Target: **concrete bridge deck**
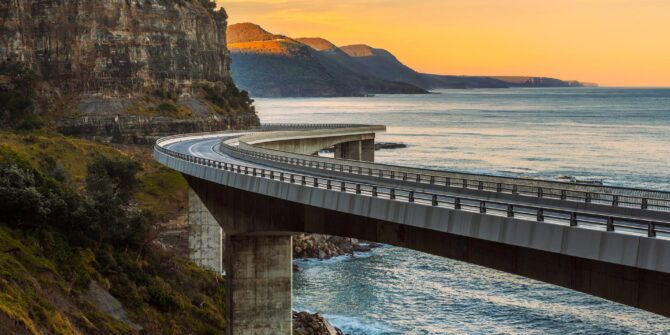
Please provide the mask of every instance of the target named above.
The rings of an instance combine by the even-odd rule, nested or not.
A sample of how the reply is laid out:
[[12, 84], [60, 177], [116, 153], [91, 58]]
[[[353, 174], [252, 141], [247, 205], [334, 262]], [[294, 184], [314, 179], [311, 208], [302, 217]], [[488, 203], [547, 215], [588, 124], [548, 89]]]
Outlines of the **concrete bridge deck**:
[[[383, 127], [346, 125], [340, 126], [274, 126], [259, 132], [234, 132], [215, 134], [178, 136], [159, 140], [154, 153], [160, 162], [183, 173], [216, 222], [224, 228], [228, 245], [226, 266], [229, 277], [235, 277], [235, 252], [251, 245], [286, 245], [286, 239], [291, 233], [310, 232], [354, 237], [406, 247], [493, 268], [563, 286], [668, 316], [670, 311], [670, 193], [665, 192], [458, 173], [378, 164], [358, 160], [375, 157], [369, 144]], [[282, 309], [275, 326], [249, 326], [259, 322], [235, 323], [243, 314], [228, 316], [239, 332], [250, 327], [276, 329], [287, 327], [285, 308], [287, 298], [290, 322], [290, 267], [290, 237], [287, 250], [274, 250], [275, 254], [289, 253], [289, 259], [273, 262], [282, 266], [273, 270], [283, 281], [266, 283], [267, 287], [288, 285], [289, 292], [280, 297], [282, 308], [254, 305], [253, 310], [267, 316]], [[311, 156], [320, 150], [332, 146], [339, 147], [340, 157], [353, 159], [333, 159]], [[261, 292], [261, 287], [253, 287], [253, 292]], [[262, 242], [252, 236], [265, 237]]]

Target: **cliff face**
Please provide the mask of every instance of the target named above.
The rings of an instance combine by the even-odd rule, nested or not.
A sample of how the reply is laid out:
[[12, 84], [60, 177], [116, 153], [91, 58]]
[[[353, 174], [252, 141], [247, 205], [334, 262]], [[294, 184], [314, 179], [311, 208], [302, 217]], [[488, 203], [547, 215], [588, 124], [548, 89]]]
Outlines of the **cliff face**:
[[199, 2], [166, 0], [134, 0], [91, 0], [77, 1], [55, 0], [39, 1], [13, 0], [3, 2], [1, 9], [4, 31], [1, 37], [0, 54], [2, 58], [26, 63], [45, 80], [54, 83], [64, 91], [72, 91], [85, 94], [126, 95], [157, 91], [166, 95], [190, 94], [194, 86], [200, 83], [230, 83], [230, 62], [225, 40], [227, 24], [225, 12], [212, 12]]
[[[156, 105], [168, 101], [178, 107], [191, 110], [194, 117], [208, 118], [215, 114], [231, 122], [227, 127], [242, 127], [259, 123], [249, 98], [235, 88], [230, 74], [230, 56], [226, 46], [227, 14], [222, 10], [215, 11], [209, 0], [84, 0], [80, 1], [58, 0], [11, 0], [0, 3], [0, 58], [5, 61], [22, 63], [34, 71], [48, 86], [42, 96], [54, 97], [65, 106], [63, 111], [56, 111], [59, 117], [104, 114], [139, 114], [146, 117]], [[91, 110], [91, 104], [104, 107]]]

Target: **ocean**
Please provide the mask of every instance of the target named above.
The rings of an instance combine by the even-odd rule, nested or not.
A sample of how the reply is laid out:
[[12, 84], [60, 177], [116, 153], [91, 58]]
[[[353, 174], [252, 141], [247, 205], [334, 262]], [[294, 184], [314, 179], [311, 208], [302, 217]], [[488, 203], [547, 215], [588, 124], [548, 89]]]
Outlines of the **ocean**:
[[[602, 180], [604, 184], [665, 190], [670, 190], [670, 89], [582, 88], [550, 88], [544, 89], [502, 89], [440, 90], [428, 95], [381, 95], [365, 98], [326, 98], [257, 99], [256, 106], [263, 123], [362, 123], [387, 125], [387, 132], [378, 136], [377, 141], [405, 143], [409, 148], [376, 151], [376, 162], [458, 171], [550, 179], [562, 176]], [[294, 275], [294, 309], [319, 312], [344, 331], [355, 335], [408, 334], [670, 334], [670, 319], [563, 288], [473, 265], [391, 246], [385, 246], [369, 253], [323, 261], [296, 261], [303, 270]]]

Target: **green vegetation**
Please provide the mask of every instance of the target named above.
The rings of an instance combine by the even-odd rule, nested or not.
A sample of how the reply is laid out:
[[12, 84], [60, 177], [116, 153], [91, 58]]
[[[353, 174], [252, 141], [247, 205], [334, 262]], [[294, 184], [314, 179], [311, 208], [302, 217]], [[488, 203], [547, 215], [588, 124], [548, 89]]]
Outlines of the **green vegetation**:
[[[231, 84], [225, 85], [221, 83], [213, 83], [207, 84], [201, 83], [196, 85], [196, 93], [204, 104], [209, 107], [211, 112], [224, 116], [230, 116], [234, 117], [240, 114], [251, 113], [255, 114], [254, 100], [250, 97], [248, 92], [243, 90], [239, 90], [236, 86]], [[160, 89], [152, 92], [143, 98], [135, 101], [133, 106], [124, 112], [129, 115], [150, 116], [159, 116], [177, 119], [189, 119], [197, 116], [191, 108], [175, 97], [167, 96]]]
[[61, 136], [39, 133], [26, 134], [0, 133], [0, 223], [0, 333], [33, 334], [133, 334], [137, 330], [100, 312], [83, 298], [91, 281], [95, 281], [122, 302], [131, 320], [150, 334], [221, 334], [225, 328], [225, 294], [221, 278], [160, 249], [152, 242], [155, 235], [153, 222], [161, 217], [168, 218], [175, 214], [166, 208], [169, 203], [175, 206], [184, 201], [168, 194], [173, 190], [181, 197], [185, 197], [185, 181], [178, 175], [159, 167], [141, 150], [122, 152], [110, 146]]
[[246, 110], [254, 111], [255, 109], [253, 105], [254, 100], [250, 98], [248, 92], [243, 90], [241, 91], [234, 85], [227, 85], [223, 88], [218, 85], [201, 85], [200, 87], [205, 93], [205, 98], [218, 106], [228, 110], [237, 111], [248, 111]]
[[129, 115], [150, 116], [150, 117], [157, 116], [168, 117], [176, 119], [186, 119], [194, 117], [193, 111], [189, 108], [180, 104], [174, 99], [166, 97], [159, 97], [157, 100], [158, 95], [155, 97], [145, 98], [135, 101], [134, 106], [126, 110], [125, 113]]
[[82, 299], [76, 296], [59, 273], [55, 264], [49, 259], [44, 257], [37, 239], [0, 225], [0, 334], [78, 334], [82, 332], [114, 334], [127, 334], [133, 332], [128, 326], [98, 312]]
[[209, 10], [213, 10], [212, 11], [216, 8], [216, 2], [211, 0], [199, 0], [203, 6]]
[[17, 63], [7, 62], [2, 62], [0, 65], [0, 124], [6, 125], [10, 128], [23, 131], [29, 131], [42, 128], [44, 124], [39, 116], [35, 114], [33, 102], [31, 98], [35, 92], [35, 86], [37, 82], [37, 77], [34, 72]]

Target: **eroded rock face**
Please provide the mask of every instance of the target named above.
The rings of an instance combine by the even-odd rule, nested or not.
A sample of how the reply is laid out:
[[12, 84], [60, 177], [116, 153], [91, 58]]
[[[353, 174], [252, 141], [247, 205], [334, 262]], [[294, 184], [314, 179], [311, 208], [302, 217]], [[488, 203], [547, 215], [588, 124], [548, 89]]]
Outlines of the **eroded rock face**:
[[165, 95], [191, 94], [194, 86], [200, 83], [230, 83], [230, 59], [226, 44], [227, 17], [225, 11], [213, 11], [202, 5], [203, 1], [171, 0], [44, 0], [40, 1], [14, 0], [0, 3], [3, 30], [0, 36], [0, 58], [26, 63], [46, 81], [56, 83], [61, 90], [98, 95], [133, 95], [147, 91], [157, 91]]
[[[154, 137], [169, 134], [161, 131], [188, 130], [202, 131], [249, 127], [259, 123], [249, 96], [237, 89], [231, 79], [229, 52], [226, 47], [227, 15], [223, 9], [215, 10], [213, 3], [207, 0], [42, 0], [14, 0], [0, 2], [0, 61], [23, 63], [35, 72], [42, 82], [39, 96], [43, 109], [50, 109], [45, 114], [56, 115], [56, 121], [66, 120], [60, 129], [63, 133], [112, 138], [120, 133], [123, 142], [137, 142], [137, 136], [145, 133]], [[172, 126], [166, 126], [166, 115], [161, 114], [160, 105], [170, 103], [178, 116], [167, 115], [170, 119], [181, 120]], [[122, 123], [114, 122], [118, 116], [127, 117]], [[116, 129], [115, 135], [104, 129]], [[125, 129], [133, 128], [126, 136]]]
[[128, 317], [126, 312], [121, 303], [106, 290], [99, 285], [96, 281], [91, 281], [87, 290], [84, 295], [84, 299], [86, 300], [95, 306], [102, 312], [115, 319], [124, 323], [137, 331], [142, 330], [142, 327], [132, 322]]
[[207, 132], [212, 132], [235, 128], [249, 128], [257, 125], [258, 119], [252, 116], [232, 117], [217, 115], [184, 119], [174, 119], [166, 117], [120, 116], [87, 116], [75, 118], [68, 118], [60, 121], [58, 127], [59, 131], [68, 135], [87, 138], [93, 140], [110, 143], [149, 145], [154, 143], [160, 137], [176, 134]]

